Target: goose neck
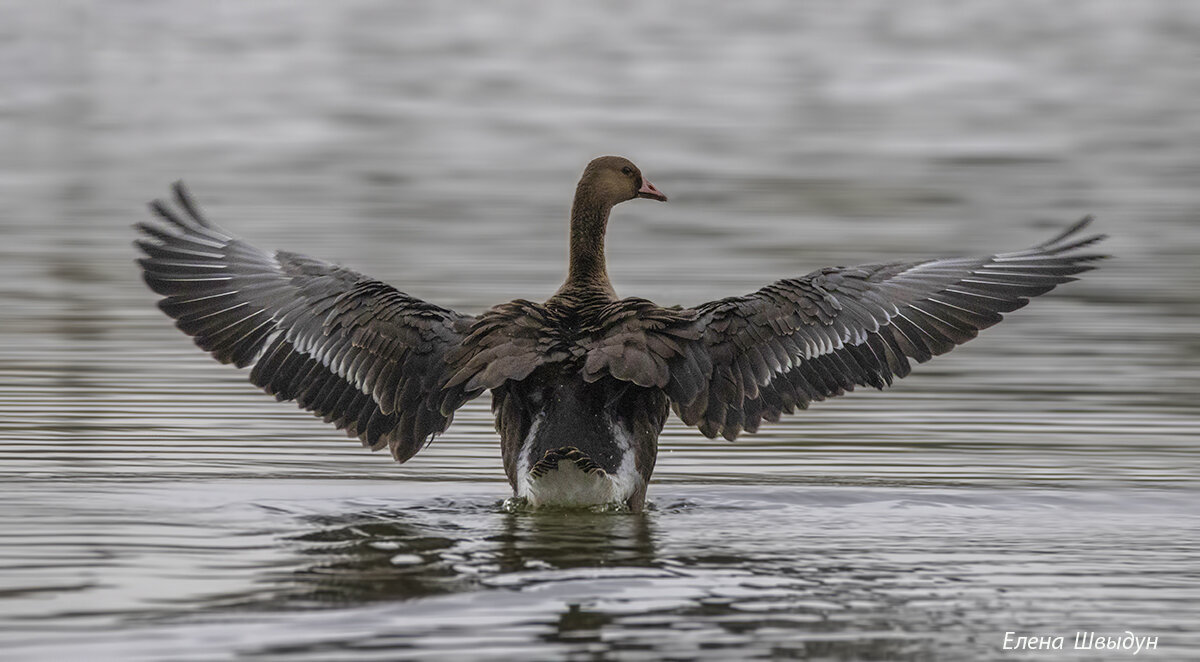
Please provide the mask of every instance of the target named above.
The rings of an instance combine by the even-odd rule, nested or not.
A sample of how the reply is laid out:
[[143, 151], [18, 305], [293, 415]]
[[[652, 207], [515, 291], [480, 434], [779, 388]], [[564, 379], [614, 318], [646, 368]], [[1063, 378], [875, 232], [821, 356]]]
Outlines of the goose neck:
[[589, 198], [584, 191], [579, 191], [572, 212], [570, 228], [569, 269], [568, 278], [562, 289], [598, 289], [613, 293], [612, 287], [607, 273], [604, 244], [606, 228], [612, 205], [598, 202]]

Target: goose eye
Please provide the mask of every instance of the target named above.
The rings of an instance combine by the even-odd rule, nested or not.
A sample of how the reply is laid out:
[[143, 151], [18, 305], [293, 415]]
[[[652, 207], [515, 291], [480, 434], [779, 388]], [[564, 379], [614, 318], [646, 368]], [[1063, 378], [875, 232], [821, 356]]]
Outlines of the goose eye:
[[626, 166], [622, 168], [622, 173], [628, 176], [632, 175], [633, 171], [632, 170], [629, 166]]

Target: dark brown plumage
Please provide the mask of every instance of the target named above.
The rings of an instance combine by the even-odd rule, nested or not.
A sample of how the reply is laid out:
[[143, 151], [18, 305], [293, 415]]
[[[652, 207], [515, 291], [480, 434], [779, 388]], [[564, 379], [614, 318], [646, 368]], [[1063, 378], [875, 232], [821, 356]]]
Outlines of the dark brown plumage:
[[640, 510], [654, 465], [657, 440], [669, 409], [707, 436], [732, 439], [808, 404], [863, 386], [882, 388], [910, 372], [910, 360], [922, 362], [962, 344], [1009, 312], [1088, 269], [1100, 255], [1075, 252], [1103, 238], [1079, 235], [1091, 220], [1087, 217], [1053, 239], [1025, 251], [989, 256], [828, 268], [775, 283], [753, 293], [685, 309], [661, 307], [641, 298], [618, 299], [607, 276], [603, 243], [611, 207], [634, 197], [667, 200], [629, 160], [604, 156], [589, 163], [578, 186], [571, 215], [569, 271], [565, 284], [545, 303], [516, 300], [471, 317], [421, 301], [357, 272], [292, 253], [261, 251], [205, 220], [179, 183], [175, 188], [177, 210], [157, 201], [150, 206], [168, 225], [139, 224], [145, 281], [164, 298], [159, 305], [197, 344], [223, 362], [251, 368], [250, 380], [280, 400], [291, 399], [377, 450], [386, 446], [401, 463], [449, 426], [456, 408], [487, 390], [491, 391], [506, 473], [516, 493], [536, 504], [586, 505], [616, 501]]

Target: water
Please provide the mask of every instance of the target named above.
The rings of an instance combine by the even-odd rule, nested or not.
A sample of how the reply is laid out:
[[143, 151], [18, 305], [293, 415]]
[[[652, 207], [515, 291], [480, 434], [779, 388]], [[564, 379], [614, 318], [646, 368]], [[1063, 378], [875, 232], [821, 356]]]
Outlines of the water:
[[[1065, 636], [1067, 650], [1041, 653], [1046, 659], [1126, 657], [1128, 652], [1070, 651], [1076, 631], [1159, 636], [1153, 659], [1193, 659], [1200, 649], [1200, 404], [1200, 123], [1200, 10], [1191, 3], [714, 3], [710, 6], [397, 3], [116, 3], [9, 4], [0, 29], [0, 383], [0, 659], [315, 659], [1011, 659], [1038, 655], [1002, 650], [1005, 633]], [[486, 399], [467, 405], [448, 434], [401, 467], [248, 386], [244, 376], [203, 356], [161, 315], [133, 269], [130, 226], [173, 179], [184, 177], [213, 218], [259, 243], [336, 259], [438, 303], [473, 312], [510, 297], [548, 297], [564, 274], [565, 215], [581, 165], [602, 152], [630, 155], [673, 201], [621, 206], [609, 231], [610, 271], [620, 293], [691, 305], [829, 264], [1022, 248], [1092, 211], [1115, 258], [885, 392], [865, 392], [825, 403], [732, 445], [668, 424], [646, 515], [506, 512], [507, 492]]]

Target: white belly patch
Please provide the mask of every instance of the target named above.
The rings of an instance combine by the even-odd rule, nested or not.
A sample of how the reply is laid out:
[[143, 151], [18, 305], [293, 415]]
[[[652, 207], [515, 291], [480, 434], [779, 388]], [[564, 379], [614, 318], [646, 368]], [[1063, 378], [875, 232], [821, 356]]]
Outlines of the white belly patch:
[[524, 496], [532, 506], [581, 507], [623, 502], [631, 496], [632, 490], [627, 491], [621, 483], [602, 470], [587, 473], [571, 461], [561, 461], [556, 469], [551, 470], [538, 477], [529, 476]]
[[[611, 473], [598, 468], [586, 469], [590, 462], [584, 461], [584, 468], [572, 460], [562, 458], [553, 469], [536, 468], [529, 457], [533, 440], [533, 434], [539, 421], [535, 421], [534, 427], [523, 445], [518, 466], [519, 474], [517, 496], [526, 499], [530, 506], [583, 507], [625, 503], [638, 489], [643, 488], [643, 479], [636, 469], [631, 440], [627, 430], [618, 425], [614, 425], [614, 443], [621, 453], [621, 461], [616, 471]], [[564, 440], [564, 447], [569, 446], [569, 440]]]

